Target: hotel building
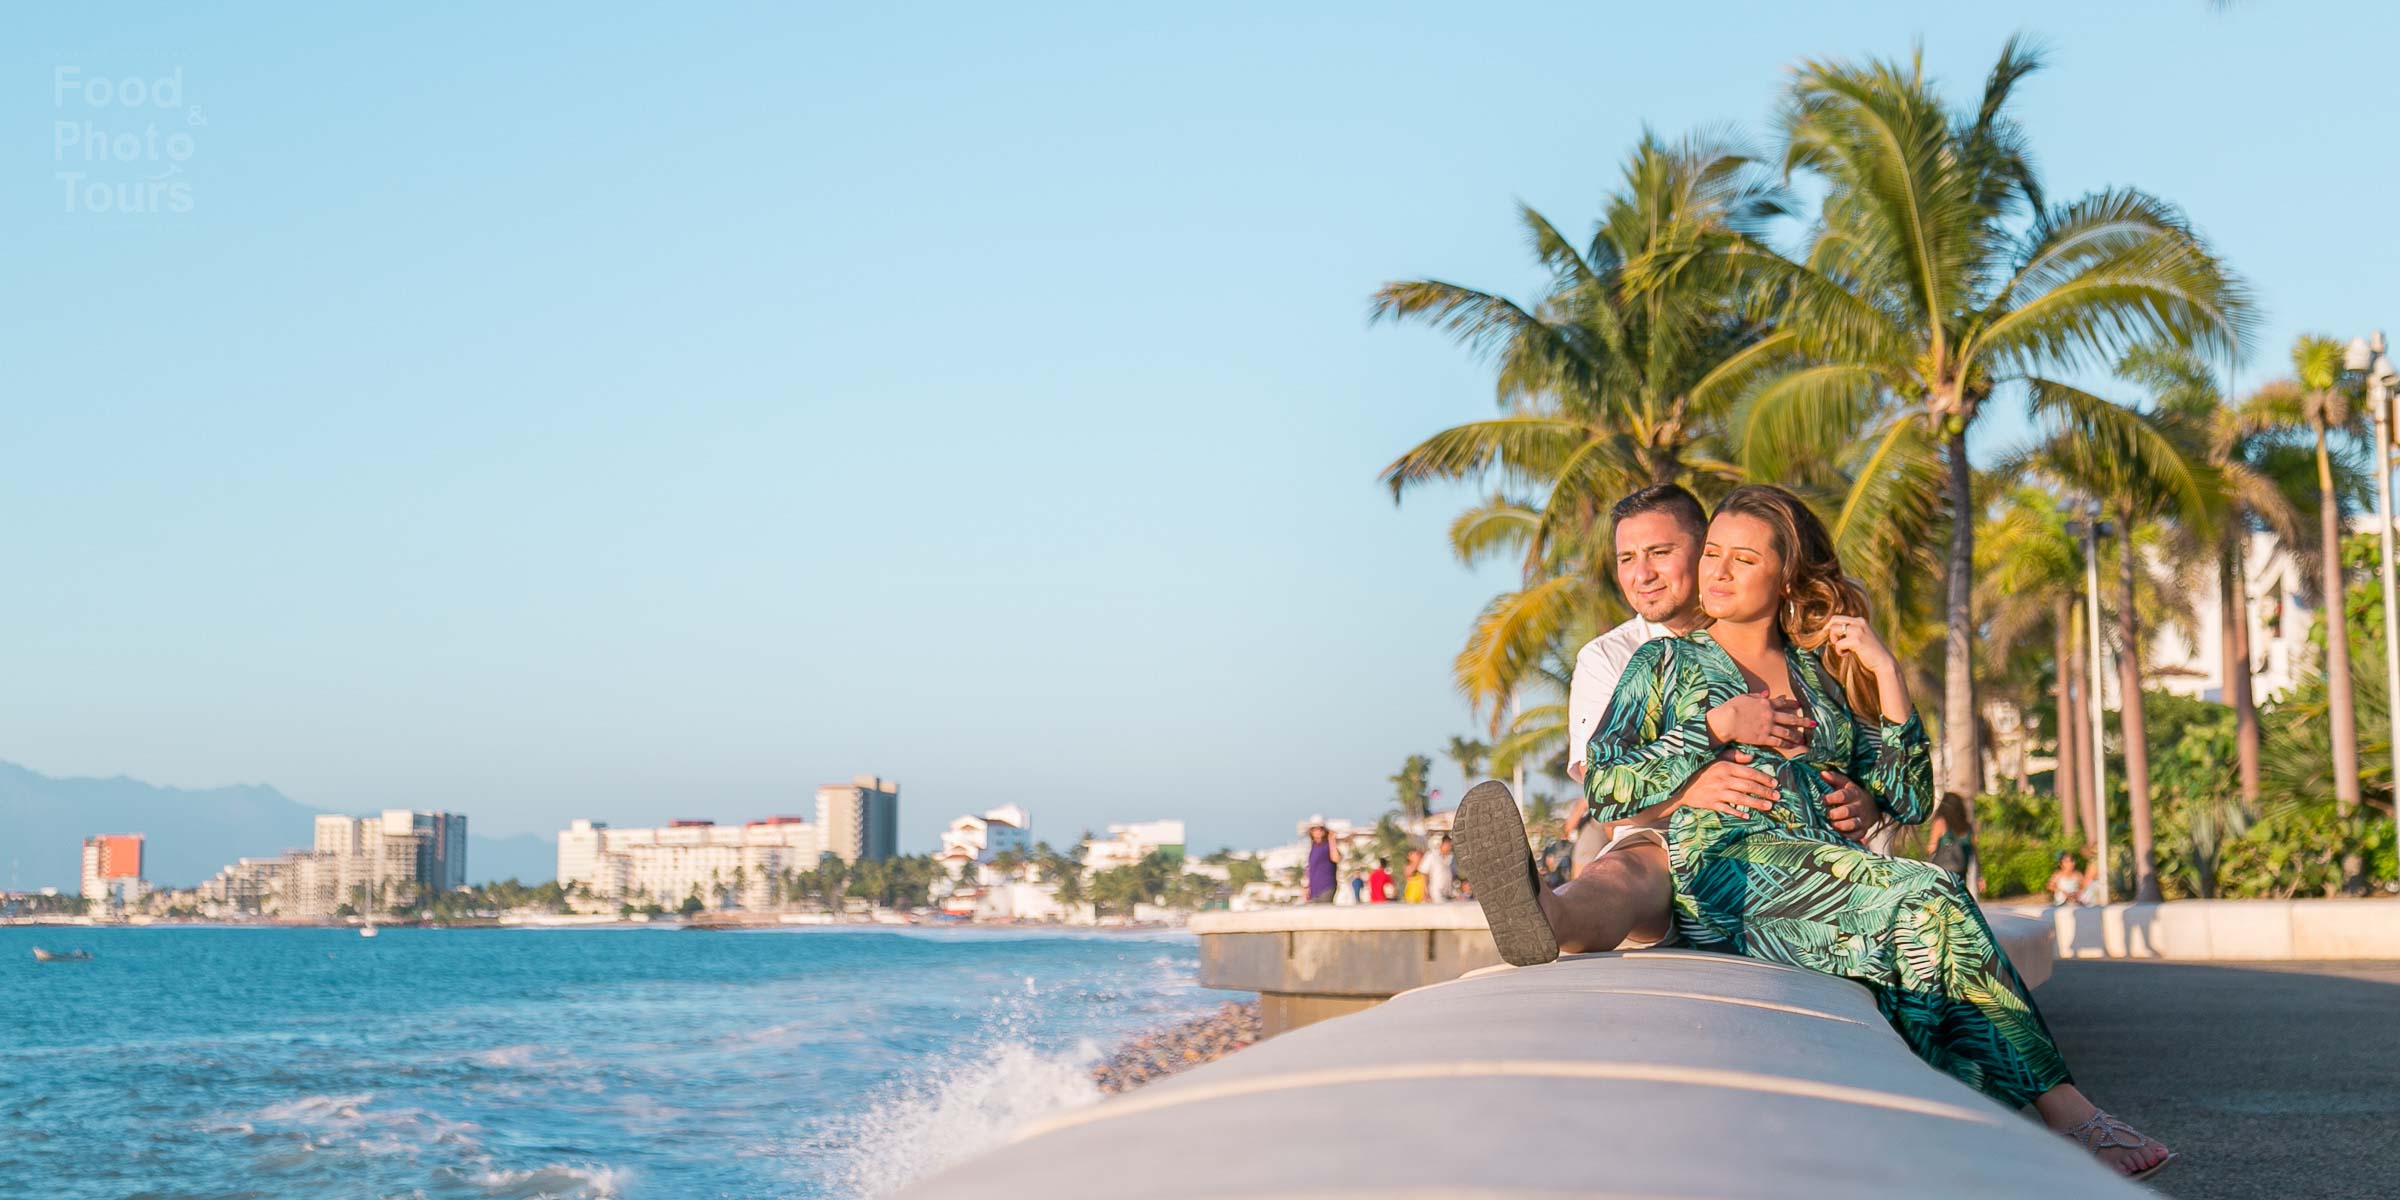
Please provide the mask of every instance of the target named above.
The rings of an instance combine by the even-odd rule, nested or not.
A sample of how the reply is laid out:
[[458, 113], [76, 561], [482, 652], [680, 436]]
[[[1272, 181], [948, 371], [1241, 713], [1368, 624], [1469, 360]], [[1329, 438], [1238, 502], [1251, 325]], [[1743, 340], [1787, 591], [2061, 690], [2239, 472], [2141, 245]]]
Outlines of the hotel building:
[[144, 836], [139, 834], [89, 836], [82, 842], [81, 895], [87, 900], [121, 906], [138, 901], [148, 889], [143, 873]]
[[594, 897], [673, 906], [696, 894], [711, 909], [731, 904], [749, 908], [768, 908], [774, 900], [773, 885], [784, 873], [814, 870], [821, 852], [818, 827], [797, 816], [781, 816], [748, 822], [740, 826], [721, 826], [709, 821], [675, 821], [662, 828], [612, 828], [603, 823], [577, 818], [558, 837], [557, 878], [562, 886], [584, 885]]
[[822, 849], [848, 863], [886, 860], [897, 855], [897, 818], [899, 794], [898, 782], [862, 774], [848, 784], [825, 785], [817, 790], [817, 825], [822, 835]]

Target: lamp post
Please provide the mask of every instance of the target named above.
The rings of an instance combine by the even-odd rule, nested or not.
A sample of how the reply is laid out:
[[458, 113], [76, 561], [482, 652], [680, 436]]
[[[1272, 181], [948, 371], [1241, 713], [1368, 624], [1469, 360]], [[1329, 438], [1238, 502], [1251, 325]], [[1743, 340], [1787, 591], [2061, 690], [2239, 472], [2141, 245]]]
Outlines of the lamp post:
[[2081, 535], [2087, 571], [2087, 612], [2091, 636], [2089, 700], [2091, 777], [2097, 850], [2094, 869], [2099, 891], [2099, 902], [2104, 905], [2110, 901], [2109, 860], [2109, 818], [2105, 787], [2105, 720], [2101, 696], [2104, 656], [2097, 567], [2098, 538], [2114, 531], [2110, 523], [2100, 520], [2101, 506], [2097, 500], [2087, 502], [2084, 520], [2068, 522], [2069, 531]]
[[2386, 705], [2390, 723], [2390, 743], [2395, 760], [2393, 779], [2395, 820], [2400, 822], [2400, 609], [2396, 609], [2393, 508], [2391, 474], [2395, 436], [2393, 402], [2395, 389], [2400, 389], [2400, 374], [2385, 355], [2384, 333], [2377, 330], [2370, 339], [2353, 339], [2346, 349], [2344, 368], [2364, 375], [2374, 434], [2374, 458], [2378, 498], [2377, 521], [2381, 552], [2386, 680]]

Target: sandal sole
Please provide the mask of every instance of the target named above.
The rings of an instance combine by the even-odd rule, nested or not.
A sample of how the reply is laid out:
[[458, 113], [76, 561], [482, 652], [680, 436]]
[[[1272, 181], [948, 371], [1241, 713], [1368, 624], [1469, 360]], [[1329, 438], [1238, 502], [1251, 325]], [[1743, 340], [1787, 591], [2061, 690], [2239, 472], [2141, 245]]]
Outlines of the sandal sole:
[[1490, 780], [1473, 787], [1461, 801], [1455, 820], [1458, 875], [1470, 881], [1502, 960], [1514, 966], [1538, 965], [1558, 959], [1560, 951], [1553, 931], [1542, 913], [1536, 896], [1532, 857], [1521, 813], [1506, 784]]

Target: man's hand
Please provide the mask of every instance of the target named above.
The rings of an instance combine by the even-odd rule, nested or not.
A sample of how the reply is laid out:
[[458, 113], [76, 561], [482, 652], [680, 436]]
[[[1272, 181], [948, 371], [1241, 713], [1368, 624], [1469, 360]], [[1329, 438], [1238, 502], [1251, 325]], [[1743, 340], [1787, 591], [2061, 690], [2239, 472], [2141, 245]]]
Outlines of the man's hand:
[[1718, 745], [1747, 744], [1790, 754], [1805, 750], [1814, 722], [1797, 699], [1772, 697], [1762, 693], [1744, 693], [1714, 708], [1705, 717], [1712, 738]]
[[1695, 774], [1676, 798], [1682, 804], [1737, 816], [1770, 809], [1780, 796], [1773, 773], [1750, 764], [1753, 756], [1743, 751], [1734, 751], [1712, 763]]
[[1831, 825], [1836, 831], [1854, 840], [1862, 840], [1865, 834], [1880, 821], [1881, 815], [1876, 802], [1863, 788], [1839, 772], [1824, 770], [1819, 774], [1831, 789], [1823, 799]]

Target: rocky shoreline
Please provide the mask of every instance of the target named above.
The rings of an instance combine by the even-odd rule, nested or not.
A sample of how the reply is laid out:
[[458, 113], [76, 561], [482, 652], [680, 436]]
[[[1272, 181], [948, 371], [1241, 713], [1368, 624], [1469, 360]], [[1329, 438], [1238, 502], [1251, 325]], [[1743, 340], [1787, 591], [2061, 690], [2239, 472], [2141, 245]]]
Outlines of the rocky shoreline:
[[1215, 1012], [1136, 1038], [1120, 1047], [1091, 1070], [1094, 1082], [1105, 1096], [1124, 1093], [1149, 1082], [1216, 1059], [1258, 1041], [1262, 1033], [1259, 1002], [1253, 999], [1227, 1003]]

